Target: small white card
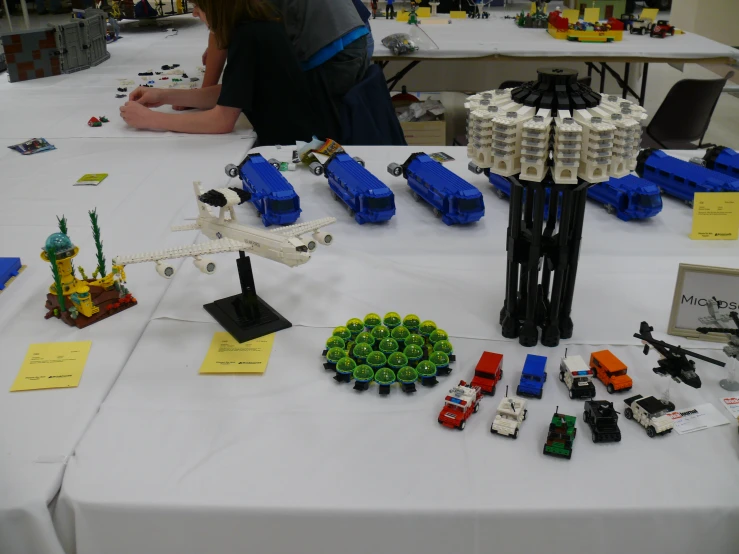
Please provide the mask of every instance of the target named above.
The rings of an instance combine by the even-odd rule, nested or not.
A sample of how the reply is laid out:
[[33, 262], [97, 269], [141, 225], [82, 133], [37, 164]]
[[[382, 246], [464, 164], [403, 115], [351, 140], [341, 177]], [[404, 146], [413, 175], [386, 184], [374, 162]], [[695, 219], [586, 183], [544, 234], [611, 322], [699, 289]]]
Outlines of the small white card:
[[673, 419], [674, 429], [679, 434], [684, 434], [730, 423], [711, 403], [706, 403], [698, 406], [678, 411], [670, 412], [665, 414]]
[[739, 418], [739, 397], [725, 397], [721, 398], [722, 403], [729, 412], [733, 418]]

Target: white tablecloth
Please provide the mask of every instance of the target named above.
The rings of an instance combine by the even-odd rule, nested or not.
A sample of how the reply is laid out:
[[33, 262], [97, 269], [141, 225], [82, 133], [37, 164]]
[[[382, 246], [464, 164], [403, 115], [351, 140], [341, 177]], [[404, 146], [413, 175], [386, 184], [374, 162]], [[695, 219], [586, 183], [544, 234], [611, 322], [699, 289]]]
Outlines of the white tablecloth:
[[[202, 304], [238, 291], [232, 255], [219, 256], [222, 272], [208, 278], [182, 265], [117, 382], [69, 462], [55, 514], [58, 533], [67, 551], [81, 554], [147, 552], [187, 554], [247, 551], [309, 554], [330, 552], [509, 553], [533, 552], [614, 554], [628, 551], [727, 554], [739, 541], [734, 522], [739, 515], [736, 428], [734, 424], [689, 435], [649, 439], [637, 423], [621, 420], [622, 443], [595, 446], [581, 420], [582, 403], [569, 400], [555, 374], [564, 349], [584, 356], [606, 345], [630, 367], [635, 393], [661, 395], [669, 383], [652, 372], [658, 356], [644, 357], [633, 334], [643, 318], [664, 332], [679, 262], [736, 266], [737, 243], [690, 242], [690, 209], [667, 198], [663, 214], [648, 222], [625, 223], [589, 204], [575, 302], [575, 336], [555, 349], [525, 349], [500, 337], [497, 319], [503, 295], [507, 202], [496, 198], [482, 178], [467, 173], [463, 148], [444, 149], [457, 159], [448, 166], [484, 189], [486, 217], [471, 227], [445, 227], [423, 204], [414, 204], [403, 181], [384, 172], [388, 161], [403, 161], [415, 148], [352, 148], [396, 194], [397, 215], [389, 224], [358, 226], [330, 196], [325, 180], [303, 171], [286, 174], [300, 195], [305, 218], [335, 215], [335, 245], [318, 250], [309, 264], [291, 271], [260, 259], [253, 259], [258, 293], [296, 326], [277, 334], [269, 366], [264, 376], [199, 376], [198, 371], [214, 332], [221, 330], [202, 309]], [[386, 399], [373, 390], [362, 395], [334, 382], [321, 366], [320, 350], [332, 327], [369, 311], [413, 312], [436, 321], [452, 335], [458, 357], [453, 374], [434, 389], [421, 388], [412, 399], [396, 390]], [[502, 387], [461, 434], [442, 428], [435, 422], [449, 384], [469, 377], [483, 349], [505, 354], [505, 385], [516, 386], [526, 353], [548, 355], [549, 378], [542, 401], [532, 400], [518, 441], [490, 436], [489, 429]], [[581, 419], [571, 462], [541, 455], [549, 420], [556, 407]], [[718, 401], [723, 370], [698, 362], [704, 385], [698, 390], [672, 383], [670, 396], [679, 408]], [[128, 272], [131, 283], [153, 272], [132, 267]], [[716, 345], [696, 342], [693, 346], [720, 357]], [[244, 222], [259, 223], [249, 208], [237, 211]], [[284, 158], [287, 152], [261, 148], [263, 155]], [[608, 396], [598, 383], [599, 397]]]
[[[202, 25], [193, 26], [190, 19], [179, 18], [180, 35], [164, 39], [167, 34], [153, 29], [148, 32], [125, 26], [129, 31], [120, 42], [110, 45], [111, 59], [96, 68], [74, 74], [22, 83], [0, 82], [0, 257], [19, 257], [28, 268], [0, 296], [0, 391], [9, 390], [31, 342], [92, 340], [93, 345], [79, 388], [20, 393], [0, 392], [0, 551], [4, 554], [60, 553], [48, 506], [59, 490], [66, 462], [123, 367], [169, 283], [153, 272], [139, 275], [129, 284], [140, 305], [83, 331], [43, 319], [45, 296], [52, 279], [49, 266], [38, 258], [46, 238], [57, 229], [56, 216], [67, 216], [71, 238], [81, 249], [78, 261], [90, 271], [94, 265], [94, 250], [87, 211], [98, 208], [107, 260], [130, 248], [143, 250], [153, 243], [173, 245], [182, 240], [168, 231], [188, 199], [194, 178], [214, 187], [226, 181], [222, 166], [241, 157], [255, 143], [251, 131], [204, 139], [128, 129], [118, 115], [117, 77], [137, 78], [136, 73], [178, 62], [188, 71], [197, 66], [208, 37]], [[53, 151], [25, 157], [5, 147], [34, 137], [46, 137], [58, 148]], [[110, 173], [99, 187], [72, 186], [84, 173]], [[85, 125], [89, 117], [107, 115], [111, 122], [96, 130]], [[189, 32], [200, 38], [187, 42], [182, 40]]]
[[[728, 58], [739, 59], [739, 51], [730, 47], [695, 34], [687, 33], [664, 39], [659, 39], [625, 33], [622, 41], [610, 43], [581, 43], [555, 39], [542, 29], [525, 29], [517, 27], [512, 20], [502, 19], [502, 11], [495, 11], [490, 20], [474, 20], [456, 19], [450, 24], [429, 24], [420, 26], [437, 45], [438, 49], [424, 49], [407, 57], [434, 59], [472, 59], [490, 56], [546, 58], [581, 58], [606, 61], [610, 59], [628, 58], [632, 61], [659, 61]], [[409, 32], [408, 23], [378, 19], [370, 21], [376, 45], [375, 57], [396, 59], [381, 43], [381, 39], [391, 34]], [[511, 8], [507, 13], [514, 15], [517, 11]]]

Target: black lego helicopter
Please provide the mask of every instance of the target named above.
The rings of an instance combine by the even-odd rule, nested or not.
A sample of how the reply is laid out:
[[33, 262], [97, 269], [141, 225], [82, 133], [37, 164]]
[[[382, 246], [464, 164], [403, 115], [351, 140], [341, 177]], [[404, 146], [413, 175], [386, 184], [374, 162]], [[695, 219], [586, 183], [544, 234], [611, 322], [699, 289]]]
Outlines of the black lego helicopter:
[[641, 322], [640, 332], [633, 335], [644, 343], [644, 356], [649, 353], [650, 345], [662, 355], [657, 367], [652, 370], [657, 374], [663, 376], [670, 376], [674, 381], [683, 383], [694, 388], [701, 388], [701, 378], [695, 373], [695, 361], [686, 359], [688, 356], [722, 367], [726, 365], [725, 363], [684, 349], [653, 338], [651, 333], [654, 329], [646, 322]]

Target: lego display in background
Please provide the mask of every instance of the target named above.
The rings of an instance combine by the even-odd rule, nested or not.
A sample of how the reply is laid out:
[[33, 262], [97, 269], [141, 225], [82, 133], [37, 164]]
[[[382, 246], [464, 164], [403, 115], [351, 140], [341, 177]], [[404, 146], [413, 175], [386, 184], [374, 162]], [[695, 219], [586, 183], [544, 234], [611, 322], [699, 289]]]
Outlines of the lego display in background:
[[110, 57], [106, 44], [106, 27], [105, 18], [101, 15], [95, 15], [89, 18], [59, 25], [51, 25], [44, 29], [36, 29], [7, 33], [0, 36], [6, 58], [8, 78], [11, 83], [71, 73], [98, 65]]

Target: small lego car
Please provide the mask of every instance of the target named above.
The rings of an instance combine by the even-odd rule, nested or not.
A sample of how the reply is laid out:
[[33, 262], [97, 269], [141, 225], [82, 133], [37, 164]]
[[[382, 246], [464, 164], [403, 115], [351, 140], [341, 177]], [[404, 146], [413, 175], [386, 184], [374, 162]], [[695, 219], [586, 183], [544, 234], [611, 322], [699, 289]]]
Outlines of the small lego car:
[[631, 25], [629, 29], [630, 34], [636, 34], [643, 35], [649, 31], [653, 20], [646, 18], [648, 19], [637, 19], [632, 21]]
[[492, 434], [498, 434], [510, 437], [516, 439], [518, 436], [519, 429], [522, 423], [527, 417], [526, 400], [518, 397], [508, 397], [506, 389], [506, 396], [501, 401], [498, 407], [490, 430]]
[[546, 369], [547, 358], [543, 356], [528, 354], [523, 368], [519, 384], [516, 390], [516, 395], [535, 397], [541, 400], [543, 392], [543, 387], [547, 377]]
[[463, 430], [466, 426], [466, 422], [472, 414], [479, 411], [482, 394], [480, 387], [469, 385], [463, 379], [458, 385], [450, 389], [449, 393], [445, 398], [445, 403], [438, 417], [438, 422], [445, 427]]
[[618, 412], [613, 408], [613, 403], [605, 400], [590, 400], [585, 402], [583, 418], [585, 422], [590, 426], [592, 433], [592, 439], [594, 443], [599, 442], [621, 442], [621, 433], [618, 424]]
[[627, 391], [631, 389], [633, 384], [632, 379], [627, 374], [627, 366], [608, 350], [603, 350], [591, 353], [590, 363], [590, 367], [594, 374], [606, 387], [608, 392], [612, 394], [617, 391]]
[[475, 373], [471, 382], [472, 386], [476, 386], [480, 387], [483, 393], [489, 395], [494, 395], [497, 383], [502, 379], [503, 373], [502, 365], [503, 359], [503, 355], [484, 351], [475, 369]]
[[629, 420], [633, 419], [638, 422], [646, 429], [647, 435], [651, 438], [671, 432], [674, 426], [672, 419], [665, 414], [675, 410], [675, 406], [673, 403], [660, 400], [653, 396], [643, 397], [641, 394], [624, 400], [627, 407], [624, 412], [624, 417]]
[[567, 351], [561, 361], [559, 379], [564, 383], [568, 390], [571, 399], [580, 398], [594, 398], [595, 394], [595, 387], [592, 381], [593, 372], [588, 368], [581, 356], [575, 356], [567, 357]]
[[658, 20], [655, 24], [651, 26], [650, 31], [650, 37], [654, 37], [665, 38], [667, 35], [674, 36], [675, 32], [675, 27], [670, 25], [666, 20]]
[[550, 423], [546, 442], [543, 451], [545, 455], [570, 459], [571, 457], [574, 440], [576, 436], [576, 417], [562, 414], [560, 414], [557, 408]]

